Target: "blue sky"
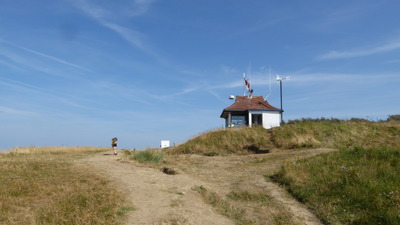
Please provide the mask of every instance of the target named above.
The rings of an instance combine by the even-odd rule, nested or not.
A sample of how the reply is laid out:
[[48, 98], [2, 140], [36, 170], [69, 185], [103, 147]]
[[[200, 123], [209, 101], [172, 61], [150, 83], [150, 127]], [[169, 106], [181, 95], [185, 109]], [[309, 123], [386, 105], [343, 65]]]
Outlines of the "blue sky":
[[119, 137], [119, 148], [131, 148], [142, 149], [159, 146], [161, 140], [165, 139], [177, 144], [208, 130], [222, 127], [225, 121], [219, 117], [223, 109], [233, 104], [228, 95], [243, 95], [243, 73], [251, 74], [254, 95], [266, 96], [271, 91], [267, 101], [279, 108], [279, 86], [275, 79], [276, 75], [290, 76], [292, 80], [283, 82], [285, 119], [331, 117], [349, 119], [353, 117], [379, 120], [400, 112], [400, 2], [396, 0], [368, 1], [341, 0], [333, 1], [307, 0], [303, 1], [235, 0], [56, 0], [1, 0], [0, 15], [0, 149], [24, 146], [109, 146], [113, 136]]

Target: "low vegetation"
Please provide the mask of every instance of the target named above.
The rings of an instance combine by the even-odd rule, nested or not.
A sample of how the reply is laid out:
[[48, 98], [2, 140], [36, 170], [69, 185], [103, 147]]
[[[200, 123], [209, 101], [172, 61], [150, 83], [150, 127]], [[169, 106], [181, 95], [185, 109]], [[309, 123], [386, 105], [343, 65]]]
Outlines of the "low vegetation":
[[357, 147], [353, 149], [346, 149], [286, 164], [272, 178], [283, 185], [298, 199], [312, 209], [325, 222], [331, 224], [400, 224], [400, 181], [399, 177], [400, 165], [400, 147], [395, 147], [381, 146], [383, 147], [371, 148]]
[[[73, 165], [71, 159], [102, 150], [98, 148], [70, 148], [65, 147], [57, 148], [48, 147], [44, 148], [23, 148], [13, 149], [12, 154], [0, 154], [0, 224], [119, 224], [126, 209], [123, 204], [122, 194], [112, 189], [108, 180], [97, 175], [93, 171], [83, 170]], [[31, 154], [17, 153], [23, 152]]]
[[259, 127], [249, 128], [222, 129], [209, 132], [200, 135], [178, 146], [169, 148], [165, 151], [169, 154], [199, 154], [209, 156], [236, 154], [266, 153], [273, 149], [323, 148], [350, 148], [358, 146], [373, 147], [378, 147], [383, 143], [391, 145], [399, 141], [399, 133], [400, 127], [397, 121], [398, 116], [392, 115], [387, 121], [373, 122], [367, 120], [361, 119], [342, 120], [336, 119], [305, 119], [290, 121], [286, 125], [267, 130]]
[[388, 117], [387, 121], [391, 122], [389, 121], [395, 121], [399, 122], [400, 120], [400, 115], [392, 115], [388, 116]]
[[[267, 130], [256, 128], [249, 128], [218, 130], [203, 134], [179, 146], [167, 150], [168, 154], [200, 154], [208, 156], [236, 154], [251, 154], [261, 150], [267, 152], [272, 149], [276, 151], [287, 149], [318, 148], [331, 148], [340, 150], [329, 153], [285, 164], [274, 176], [266, 175], [285, 187], [298, 199], [312, 209], [323, 222], [329, 224], [400, 224], [400, 181], [399, 177], [400, 165], [400, 115], [392, 115], [385, 121], [374, 122], [362, 119], [341, 120], [335, 119], [303, 119], [289, 122], [283, 126]], [[218, 208], [230, 208], [226, 205], [229, 201], [219, 199], [211, 192], [200, 187], [199, 191], [207, 202]], [[258, 201], [242, 192], [239, 197], [237, 193], [231, 192], [227, 197], [230, 201], [235, 199], [239, 201]], [[241, 224], [241, 212], [231, 208], [239, 224]], [[256, 199], [269, 199], [262, 195]]]
[[254, 128], [221, 129], [205, 133], [182, 144], [174, 147], [169, 148], [165, 151], [170, 154], [200, 154], [208, 156], [235, 154], [246, 154], [253, 153], [257, 151], [266, 151], [274, 146], [270, 141], [270, 131], [259, 127]]
[[78, 156], [90, 154], [105, 151], [110, 149], [108, 148], [103, 147], [81, 146], [75, 146], [71, 147], [63, 146], [58, 146], [38, 147], [33, 146], [31, 147], [20, 147], [12, 148], [11, 151], [13, 153], [22, 154], [41, 154], [41, 155], [45, 154], [49, 154], [53, 155], [58, 154], [66, 154], [70, 156]]
[[129, 159], [139, 161], [137, 162], [144, 163], [148, 163], [157, 164], [161, 162], [163, 160], [165, 153], [157, 149], [147, 149], [149, 150], [141, 151], [131, 151], [127, 150], [125, 151], [125, 155], [127, 155]]
[[298, 199], [314, 211], [325, 223], [332, 224], [400, 224], [400, 181], [399, 177], [400, 165], [400, 127], [396, 116], [390, 116], [387, 122], [374, 122], [353, 119], [349, 121], [331, 120], [306, 120], [296, 121], [278, 129], [274, 133], [275, 143], [284, 148], [311, 147], [323, 146], [336, 148], [341, 150], [286, 164], [271, 178], [283, 185]]
[[303, 119], [290, 122], [286, 125], [273, 130], [271, 140], [275, 147], [283, 149], [308, 148], [316, 148], [323, 147], [340, 149], [343, 148], [350, 148], [359, 146], [370, 147], [378, 147], [383, 144], [393, 145], [399, 142], [399, 134], [400, 128], [398, 123], [380, 122], [373, 122], [360, 119], [353, 119], [346, 121], [335, 119]]
[[250, 191], [231, 191], [225, 196], [221, 196], [217, 193], [203, 186], [196, 186], [192, 188], [199, 193], [204, 202], [209, 204], [218, 212], [223, 215], [228, 217], [238, 225], [279, 224], [285, 225], [288, 224], [295, 224], [299, 221], [294, 221], [293, 214], [283, 207], [281, 203], [278, 202], [272, 197], [266, 193]]
[[252, 221], [247, 220], [245, 217], [245, 210], [236, 207], [232, 205], [227, 201], [222, 198], [217, 194], [215, 192], [211, 191], [206, 188], [202, 186], [197, 186], [192, 189], [199, 193], [205, 202], [206, 202], [212, 206], [221, 214], [226, 216], [236, 222], [236, 224], [252, 224]]

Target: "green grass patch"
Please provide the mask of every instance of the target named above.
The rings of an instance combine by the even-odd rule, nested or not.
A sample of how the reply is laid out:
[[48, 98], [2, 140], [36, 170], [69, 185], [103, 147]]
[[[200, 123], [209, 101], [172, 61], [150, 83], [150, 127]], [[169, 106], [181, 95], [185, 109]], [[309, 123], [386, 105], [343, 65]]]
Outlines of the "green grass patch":
[[127, 213], [126, 212], [135, 210], [135, 208], [133, 207], [122, 207], [117, 213], [118, 216], [123, 216]]
[[358, 147], [352, 149], [345, 149], [335, 152], [321, 155], [311, 158], [288, 164], [282, 167], [278, 173], [273, 176], [275, 180], [287, 187], [292, 194], [301, 201], [314, 210], [323, 221], [330, 224], [400, 224], [400, 147], [385, 147], [372, 148]]
[[161, 163], [164, 158], [164, 153], [160, 151], [148, 150], [144, 151], [138, 151], [133, 154], [130, 155], [130, 158], [139, 162], [144, 163]]

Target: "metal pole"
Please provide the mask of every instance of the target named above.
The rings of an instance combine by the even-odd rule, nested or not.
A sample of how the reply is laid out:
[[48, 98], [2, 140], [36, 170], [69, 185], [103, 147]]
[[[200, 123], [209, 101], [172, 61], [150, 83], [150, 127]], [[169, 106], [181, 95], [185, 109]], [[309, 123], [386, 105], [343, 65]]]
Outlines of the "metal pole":
[[283, 123], [283, 112], [282, 97], [282, 80], [280, 80], [280, 98], [281, 112], [281, 123]]

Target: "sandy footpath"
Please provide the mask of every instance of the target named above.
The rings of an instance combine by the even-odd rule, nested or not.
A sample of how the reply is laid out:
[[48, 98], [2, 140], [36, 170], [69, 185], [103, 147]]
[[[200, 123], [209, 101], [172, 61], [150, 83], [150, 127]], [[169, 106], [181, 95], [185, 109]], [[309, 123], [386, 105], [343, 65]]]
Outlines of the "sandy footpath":
[[184, 174], [168, 175], [156, 169], [136, 166], [132, 163], [120, 161], [118, 156], [100, 154], [78, 161], [83, 166], [89, 166], [106, 176], [117, 184], [117, 188], [121, 188], [127, 195], [127, 201], [136, 209], [129, 212], [127, 224], [216, 224], [235, 224], [227, 218], [214, 212], [211, 206], [204, 203], [197, 192], [193, 191], [192, 188], [197, 185], [204, 185], [201, 181], [192, 178]]
[[[263, 175], [277, 168], [289, 158], [293, 160], [330, 151], [329, 149], [315, 149], [295, 152], [272, 153], [261, 155], [218, 157], [209, 157], [192, 155], [174, 159], [173, 163], [165, 163], [175, 168], [179, 172], [175, 175], [168, 175], [157, 169], [138, 165], [133, 162], [121, 160], [121, 154], [116, 156], [109, 154], [100, 153], [77, 161], [77, 165], [88, 169], [92, 169], [110, 179], [115, 187], [126, 193], [127, 205], [136, 209], [128, 212], [127, 224], [144, 224], [148, 225], [159, 224], [205, 224], [209, 225], [216, 224], [235, 224], [231, 219], [217, 213], [209, 204], [204, 203], [199, 194], [193, 188], [201, 185], [225, 197], [228, 192], [243, 186], [249, 189], [262, 191], [273, 197], [272, 210], [277, 210], [283, 212], [290, 212], [292, 224], [322, 224], [304, 205], [295, 200], [283, 189], [273, 182], [266, 180]], [[276, 222], [266, 221], [262, 219], [256, 224], [277, 224]]]

